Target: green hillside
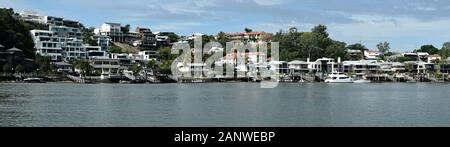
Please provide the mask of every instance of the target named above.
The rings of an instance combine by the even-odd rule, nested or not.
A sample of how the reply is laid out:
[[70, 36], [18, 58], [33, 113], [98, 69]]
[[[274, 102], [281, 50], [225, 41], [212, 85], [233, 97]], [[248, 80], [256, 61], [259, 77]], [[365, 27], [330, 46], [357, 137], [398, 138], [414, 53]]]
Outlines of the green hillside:
[[35, 29], [46, 29], [46, 26], [23, 21], [16, 18], [17, 16], [12, 9], [0, 8], [0, 43], [7, 48], [11, 48], [15, 46], [16, 47], [22, 49], [26, 57], [34, 59], [35, 57], [35, 53], [34, 44], [30, 35], [28, 31]]

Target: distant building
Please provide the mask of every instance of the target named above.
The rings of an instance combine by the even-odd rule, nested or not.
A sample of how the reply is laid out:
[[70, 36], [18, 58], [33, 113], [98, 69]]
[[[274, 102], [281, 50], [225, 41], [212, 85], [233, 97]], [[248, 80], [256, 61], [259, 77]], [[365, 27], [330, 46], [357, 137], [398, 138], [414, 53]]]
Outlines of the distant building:
[[155, 51], [140, 51], [139, 54], [142, 58], [142, 60], [147, 61], [153, 60], [154, 61], [159, 61], [160, 56], [159, 52]]
[[381, 53], [377, 51], [374, 51], [366, 50], [365, 49], [364, 54], [366, 60], [376, 60], [380, 59]]
[[101, 51], [108, 51], [109, 48], [111, 44], [111, 38], [109, 36], [101, 35], [94, 35], [94, 37], [93, 37], [97, 44], [97, 45], [101, 47]]
[[19, 65], [20, 65], [24, 68], [24, 72], [30, 72], [33, 70], [34, 64], [34, 60], [26, 58], [25, 57], [22, 50], [14, 47], [10, 49], [5, 50], [5, 47], [2, 45], [0, 45], [0, 68], [4, 68], [2, 67], [6, 64], [8, 64], [12, 67], [11, 71], [14, 72], [15, 72], [15, 68]]
[[43, 19], [44, 17], [43, 21], [45, 24], [50, 25], [62, 26], [64, 24], [63, 22], [63, 18], [59, 17], [49, 16], [44, 16]]
[[234, 33], [226, 33], [226, 36], [230, 38], [232, 40], [239, 40], [249, 42], [255, 42], [262, 39], [262, 36], [266, 33], [264, 32], [238, 32]]
[[87, 56], [88, 59], [101, 58], [108, 58], [107, 52], [102, 50], [100, 46], [86, 46]]
[[360, 50], [351, 49], [347, 49], [346, 51], [347, 55], [349, 57], [349, 61], [350, 60], [356, 61], [364, 59], [364, 53]]
[[139, 48], [139, 49], [148, 50], [155, 49], [157, 45], [157, 42], [156, 35], [153, 34], [151, 30], [152, 29], [146, 28], [137, 27], [135, 32], [138, 32], [140, 36], [139, 35], [139, 40], [133, 43], [133, 46], [135, 46]]
[[439, 54], [436, 54], [428, 56], [428, 58], [427, 62], [429, 63], [433, 63], [439, 61], [443, 60], [442, 59], [440, 55]]
[[109, 36], [110, 37], [112, 41], [117, 42], [124, 42], [124, 34], [122, 32], [121, 28], [121, 24], [119, 23], [104, 23], [98, 31], [97, 33], [100, 35], [107, 36]]
[[412, 61], [424, 61], [424, 62], [428, 61], [428, 58], [429, 54], [425, 52], [414, 52], [412, 53], [403, 53], [402, 56], [405, 57], [412, 59], [414, 60]]
[[25, 21], [29, 22], [33, 22], [42, 24], [46, 23], [44, 21], [44, 16], [43, 16], [36, 12], [28, 11], [24, 11], [20, 13], [19, 14], [20, 18]]

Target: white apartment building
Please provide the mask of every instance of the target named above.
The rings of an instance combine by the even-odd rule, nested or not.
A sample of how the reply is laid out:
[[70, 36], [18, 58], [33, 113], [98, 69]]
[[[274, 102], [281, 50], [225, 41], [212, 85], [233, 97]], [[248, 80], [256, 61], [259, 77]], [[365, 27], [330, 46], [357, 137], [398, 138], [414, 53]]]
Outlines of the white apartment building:
[[47, 56], [51, 57], [51, 60], [55, 62], [57, 61], [61, 61], [63, 59], [62, 56], [62, 52], [63, 52], [59, 38], [53, 31], [37, 30], [32, 30], [30, 31], [32, 38], [33, 38], [36, 50], [36, 53], [42, 56]]
[[20, 13], [19, 12], [19, 16], [25, 21], [32, 22], [34, 22], [42, 24], [46, 23], [44, 21], [44, 16], [43, 16], [36, 12], [30, 11], [24, 11]]
[[109, 36], [99, 35], [95, 35], [94, 38], [95, 42], [96, 40], [97, 45], [101, 47], [101, 51], [108, 51], [108, 49], [111, 43], [111, 38]]
[[100, 35], [107, 36], [108, 36], [113, 40], [111, 41], [118, 42], [122, 42], [124, 41], [124, 37], [122, 32], [121, 29], [121, 24], [119, 23], [104, 23], [101, 27], [100, 29], [96, 30], [96, 33]]
[[373, 51], [365, 50], [364, 53], [365, 59], [368, 60], [375, 60], [379, 59], [379, 58], [381, 54], [381, 53], [377, 51]]
[[142, 58], [142, 60], [147, 61], [153, 60], [154, 61], [158, 61], [158, 60], [160, 56], [158, 52], [156, 51], [141, 51], [137, 54], [140, 55]]
[[50, 25], [54, 25], [61, 26], [63, 25], [63, 18], [51, 16], [44, 16], [43, 19], [43, 23]]
[[106, 51], [102, 51], [101, 47], [99, 46], [85, 46], [87, 54], [87, 58], [89, 59], [104, 58], [108, 58], [107, 52]]
[[60, 38], [61, 46], [61, 47], [63, 51], [63, 56], [65, 61], [69, 61], [77, 59], [86, 59], [86, 50], [82, 40], [79, 40], [75, 38]]
[[63, 56], [65, 61], [70, 61], [76, 59], [86, 59], [86, 50], [84, 45], [83, 44], [83, 39], [81, 31], [79, 28], [68, 27], [64, 26], [60, 26], [50, 25], [49, 28], [50, 31], [54, 32], [54, 34], [58, 36], [61, 44], [61, 47], [63, 51]]

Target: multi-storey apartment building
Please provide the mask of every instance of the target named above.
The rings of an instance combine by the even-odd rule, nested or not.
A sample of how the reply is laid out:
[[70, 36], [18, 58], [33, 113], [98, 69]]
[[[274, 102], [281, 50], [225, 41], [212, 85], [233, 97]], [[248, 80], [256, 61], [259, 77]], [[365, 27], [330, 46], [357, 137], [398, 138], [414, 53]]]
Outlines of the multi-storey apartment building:
[[154, 34], [152, 33], [151, 29], [147, 28], [143, 28], [137, 27], [136, 30], [140, 35], [140, 40], [138, 41], [134, 44], [132, 45], [139, 47], [141, 49], [151, 49], [156, 47], [157, 45], [157, 41]]
[[42, 56], [50, 56], [52, 61], [60, 61], [63, 59], [62, 54], [63, 50], [62, 50], [60, 41], [58, 36], [55, 32], [51, 31], [41, 30], [31, 30], [31, 35], [34, 41], [35, 46], [36, 50], [36, 53]]
[[59, 42], [61, 43], [61, 47], [63, 51], [63, 56], [65, 61], [70, 61], [76, 59], [85, 59], [86, 57], [86, 52], [85, 48], [83, 44], [83, 39], [82, 34], [80, 29], [78, 28], [63, 26], [58, 26], [50, 25], [49, 29], [53, 32], [59, 37]]
[[101, 47], [101, 51], [108, 51], [108, 49], [111, 43], [111, 38], [109, 36], [101, 35], [95, 35], [94, 38], [95, 42], [96, 40], [97, 45]]
[[104, 23], [101, 27], [101, 28], [96, 31], [97, 34], [105, 36], [109, 36], [110, 37], [112, 41], [117, 42], [124, 42], [124, 34], [122, 32], [121, 28], [121, 24], [119, 23]]

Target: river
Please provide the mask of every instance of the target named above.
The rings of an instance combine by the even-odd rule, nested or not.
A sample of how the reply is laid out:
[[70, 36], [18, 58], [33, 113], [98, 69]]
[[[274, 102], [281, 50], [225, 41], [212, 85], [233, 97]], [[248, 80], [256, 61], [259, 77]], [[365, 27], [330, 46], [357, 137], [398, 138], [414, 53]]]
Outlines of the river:
[[124, 127], [256, 127], [394, 127], [407, 127], [450, 126], [450, 84], [434, 83], [383, 83], [361, 84], [335, 84], [313, 83], [280, 84], [276, 89], [261, 89], [257, 83], [214, 83], [192, 84], [153, 84], [133, 85], [111, 84], [79, 84], [47, 83], [42, 84], [0, 83], [0, 126], [51, 127], [55, 126], [62, 127], [107, 127], [111, 126]]

